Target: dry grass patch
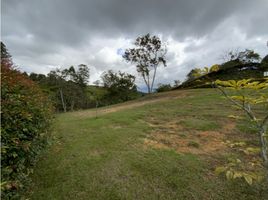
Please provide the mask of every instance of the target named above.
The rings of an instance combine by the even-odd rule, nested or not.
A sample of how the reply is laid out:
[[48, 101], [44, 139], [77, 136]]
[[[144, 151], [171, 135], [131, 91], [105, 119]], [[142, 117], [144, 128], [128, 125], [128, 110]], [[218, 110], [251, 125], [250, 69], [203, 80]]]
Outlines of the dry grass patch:
[[192, 133], [180, 133], [176, 134], [172, 133], [154, 132], [150, 134], [148, 138], [145, 139], [144, 144], [150, 146], [154, 148], [158, 148], [173, 149], [180, 153], [204, 154], [215, 154], [224, 153], [227, 148], [227, 146], [224, 141], [224, 135], [218, 132], [214, 131], [195, 131]]
[[168, 122], [162, 122], [154, 118], [148, 118], [147, 124], [153, 129], [151, 133], [146, 137], [144, 141], [144, 145], [148, 147], [164, 149], [173, 149], [180, 153], [190, 153], [200, 155], [205, 155], [224, 154], [229, 149], [225, 141], [231, 136], [229, 135], [235, 135], [236, 131], [235, 132], [236, 122], [232, 121], [225, 122], [221, 129], [216, 131], [212, 131], [210, 130], [206, 131], [194, 130], [190, 130], [184, 127], [180, 122], [180, 120], [176, 120]]

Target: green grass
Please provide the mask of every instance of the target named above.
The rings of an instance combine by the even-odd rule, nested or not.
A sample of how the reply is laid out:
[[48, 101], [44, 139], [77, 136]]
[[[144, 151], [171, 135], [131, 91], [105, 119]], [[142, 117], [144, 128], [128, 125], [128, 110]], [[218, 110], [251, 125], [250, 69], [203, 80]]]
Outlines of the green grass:
[[216, 130], [220, 128], [219, 124], [216, 124], [218, 123], [211, 121], [206, 120], [208, 119], [197, 119], [192, 117], [181, 121], [181, 123], [185, 128], [190, 129], [200, 130], [203, 131]]
[[[188, 91], [188, 97], [144, 105], [140, 107], [119, 111], [94, 118], [84, 115], [77, 117], [77, 113], [58, 114], [52, 138], [52, 144], [40, 159], [32, 176], [33, 184], [26, 196], [33, 200], [62, 199], [88, 199], [92, 200], [97, 199], [103, 200], [124, 199], [209, 199], [217, 200], [232, 199], [246, 199], [259, 200], [268, 198], [267, 190], [263, 189], [257, 185], [249, 186], [243, 181], [228, 181], [223, 177], [214, 176], [215, 159], [223, 159], [224, 155], [211, 159], [210, 156], [201, 156], [188, 153], [182, 154], [171, 148], [167, 149], [145, 147], [144, 140], [155, 129], [148, 125], [147, 121], [164, 126], [171, 121], [175, 121], [184, 126], [185, 130], [178, 134], [187, 136], [188, 132], [193, 129], [201, 131], [217, 130], [221, 128], [228, 115], [233, 114], [234, 111], [224, 99], [220, 98], [219, 94], [213, 90], [208, 89]], [[240, 121], [242, 127], [247, 126]], [[236, 129], [239, 134], [245, 134]]]

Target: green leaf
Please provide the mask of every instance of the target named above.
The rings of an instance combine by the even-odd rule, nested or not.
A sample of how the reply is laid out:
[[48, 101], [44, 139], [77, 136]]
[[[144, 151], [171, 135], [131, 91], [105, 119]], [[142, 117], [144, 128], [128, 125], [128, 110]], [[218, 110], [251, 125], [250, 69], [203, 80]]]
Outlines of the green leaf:
[[232, 179], [234, 174], [233, 173], [233, 172], [229, 170], [226, 172], [226, 176], [227, 180], [231, 180]]
[[1, 182], [1, 188], [5, 186], [7, 183], [7, 181], [3, 181], [5, 182]]
[[244, 178], [249, 185], [252, 185], [253, 181], [252, 177], [248, 174], [244, 174]]
[[264, 176], [259, 176], [261, 175], [257, 176], [257, 182], [261, 182], [264, 178]]
[[12, 152], [12, 155], [14, 158], [18, 156], [18, 154], [14, 152], [13, 154]]
[[234, 174], [233, 178], [235, 179], [236, 178], [241, 178], [243, 175], [243, 173], [235, 171]]
[[223, 173], [225, 171], [226, 171], [227, 168], [222, 166], [221, 167], [217, 167], [215, 170], [215, 172], [217, 175]]
[[256, 154], [260, 152], [260, 148], [258, 148], [248, 147], [248, 149], [247, 147], [245, 151], [244, 149], [244, 153], [248, 155], [251, 154]]

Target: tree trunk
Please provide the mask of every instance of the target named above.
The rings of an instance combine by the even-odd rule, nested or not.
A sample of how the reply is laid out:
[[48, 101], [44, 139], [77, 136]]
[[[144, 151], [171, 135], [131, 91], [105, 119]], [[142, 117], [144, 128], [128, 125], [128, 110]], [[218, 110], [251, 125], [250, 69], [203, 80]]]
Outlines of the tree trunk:
[[148, 92], [150, 95], [150, 86], [148, 82], [147, 82], [144, 74], [142, 74], [142, 76], [147, 87]]
[[151, 86], [147, 85], [148, 93], [149, 95], [151, 92], [150, 87]]
[[267, 149], [267, 142], [265, 136], [266, 138], [266, 129], [265, 127], [261, 127], [259, 132], [259, 136], [261, 145], [261, 155], [263, 159], [265, 167], [268, 169], [268, 164]]
[[61, 88], [60, 90], [60, 94], [63, 108], [63, 111], [66, 112], [66, 104], [64, 102], [63, 93]]
[[151, 86], [151, 92], [153, 89], [154, 83], [156, 74], [157, 66], [154, 66], [154, 72]]
[[150, 78], [149, 73], [147, 77], [148, 81], [147, 79], [148, 85], [148, 93], [150, 94], [151, 93], [150, 82]]
[[71, 111], [75, 110], [74, 109], [74, 104], [75, 104], [73, 100], [71, 102]]
[[97, 120], [98, 116], [98, 101], [96, 101], [96, 106], [95, 110], [96, 108], [95, 117]]

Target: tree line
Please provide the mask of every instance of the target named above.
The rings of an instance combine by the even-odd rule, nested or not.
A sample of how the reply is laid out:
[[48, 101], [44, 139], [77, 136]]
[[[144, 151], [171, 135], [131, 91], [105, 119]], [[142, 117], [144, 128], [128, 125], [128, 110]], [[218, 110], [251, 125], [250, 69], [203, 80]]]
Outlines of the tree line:
[[41, 74], [31, 73], [29, 76], [30, 79], [38, 83], [51, 99], [57, 112], [64, 112], [96, 107], [103, 106], [126, 101], [137, 98], [142, 95], [137, 91], [137, 87], [135, 83], [135, 76], [121, 71], [116, 72], [109, 70], [101, 75], [102, 85], [101, 87], [99, 81], [98, 85], [88, 85], [90, 74], [90, 69], [87, 65], [81, 64], [76, 67], [72, 66], [66, 69], [58, 69], [50, 71], [47, 75]]

